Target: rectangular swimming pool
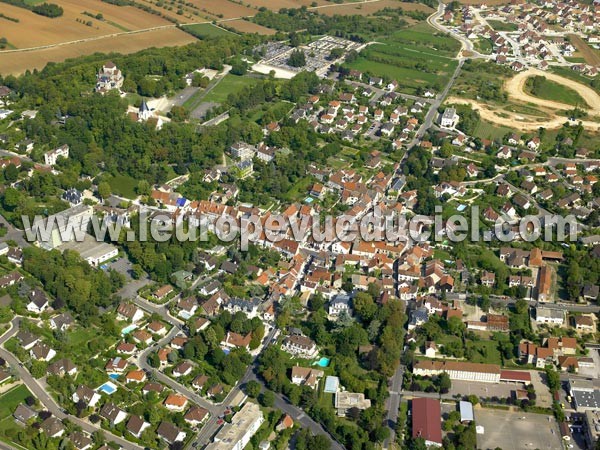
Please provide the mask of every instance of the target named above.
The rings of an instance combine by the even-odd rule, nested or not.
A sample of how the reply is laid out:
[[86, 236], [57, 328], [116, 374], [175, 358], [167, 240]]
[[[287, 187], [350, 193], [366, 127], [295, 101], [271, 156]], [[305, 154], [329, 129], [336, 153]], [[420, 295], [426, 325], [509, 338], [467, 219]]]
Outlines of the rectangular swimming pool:
[[124, 335], [128, 334], [137, 328], [137, 325], [133, 324], [131, 324], [121, 330], [121, 334]]
[[117, 390], [117, 386], [113, 383], [109, 381], [99, 387], [98, 390], [109, 395], [113, 394]]

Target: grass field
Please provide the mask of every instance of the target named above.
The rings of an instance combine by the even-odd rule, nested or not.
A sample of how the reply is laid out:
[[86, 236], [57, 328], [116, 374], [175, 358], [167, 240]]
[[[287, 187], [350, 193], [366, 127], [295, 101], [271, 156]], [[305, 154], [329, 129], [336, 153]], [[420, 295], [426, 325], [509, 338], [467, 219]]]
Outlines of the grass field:
[[493, 20], [487, 20], [488, 23], [494, 30], [499, 31], [509, 31], [507, 32], [516, 31], [519, 27], [515, 24], [516, 23]]
[[552, 66], [550, 71], [556, 74], [573, 80], [583, 84], [587, 86], [590, 86], [598, 92], [600, 93], [600, 87], [594, 88], [590, 83], [591, 79], [577, 72], [570, 69], [571, 68], [556, 66]]
[[473, 349], [472, 350], [473, 357], [468, 361], [477, 363], [498, 364], [502, 364], [501, 356], [495, 341], [487, 340], [483, 340], [479, 341], [467, 341], [467, 348]]
[[493, 49], [493, 47], [492, 43], [490, 39], [482, 38], [478, 38], [474, 43], [475, 49], [479, 52], [483, 54], [491, 54]]
[[195, 36], [201, 38], [205, 38], [218, 37], [226, 35], [231, 35], [232, 33], [222, 28], [216, 26], [210, 23], [205, 23], [201, 24], [186, 25], [182, 26], [183, 29], [190, 32]]
[[475, 128], [474, 132], [474, 136], [482, 139], [486, 139], [495, 140], [503, 138], [506, 134], [512, 131], [510, 128], [497, 126], [486, 121], [480, 120]]
[[528, 79], [525, 85], [525, 92], [541, 99], [555, 101], [575, 106], [576, 105], [584, 105], [586, 104], [583, 98], [575, 91], [563, 85], [547, 79], [544, 77], [536, 77]]
[[135, 191], [139, 181], [135, 179], [126, 175], [118, 175], [105, 177], [103, 178], [110, 184], [113, 194], [121, 196], [131, 199], [138, 197]]
[[397, 32], [380, 43], [372, 45], [363, 50], [358, 58], [347, 66], [354, 69], [385, 78], [397, 80], [400, 86], [399, 90], [405, 92], [413, 92], [420, 88], [426, 88], [430, 87], [438, 90], [447, 83], [457, 64], [452, 58], [457, 52], [459, 48], [458, 42], [448, 36], [438, 34], [426, 24], [419, 24], [408, 29]]
[[258, 79], [245, 76], [239, 76], [228, 74], [203, 98], [203, 102], [211, 102], [220, 103], [224, 102], [231, 93], [239, 91], [245, 86], [251, 85], [257, 83]]
[[449, 35], [438, 32], [426, 23], [419, 23], [409, 28], [394, 33], [390, 38], [385, 41], [391, 44], [398, 44], [421, 51], [433, 50], [436, 56], [440, 56], [455, 57], [460, 49], [460, 43]]
[[31, 394], [25, 385], [22, 384], [6, 392], [0, 396], [0, 420], [10, 417], [16, 407], [26, 399]]

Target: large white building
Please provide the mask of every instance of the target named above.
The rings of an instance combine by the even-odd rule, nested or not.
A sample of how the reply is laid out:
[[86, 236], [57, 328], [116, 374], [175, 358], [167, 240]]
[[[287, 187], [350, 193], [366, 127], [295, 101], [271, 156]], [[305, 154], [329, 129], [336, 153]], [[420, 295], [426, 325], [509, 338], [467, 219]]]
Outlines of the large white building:
[[559, 310], [545, 307], [536, 307], [536, 322], [557, 325], [562, 325], [564, 322], [564, 317], [565, 315], [563, 310]]
[[55, 149], [45, 153], [44, 156], [45, 164], [51, 166], [55, 165], [60, 157], [69, 158], [69, 146], [66, 144]]
[[434, 376], [439, 375], [444, 372], [448, 374], [451, 380], [498, 383], [500, 380], [501, 369], [499, 365], [491, 364], [481, 364], [468, 362], [450, 361], [440, 361], [422, 360], [416, 362], [413, 367], [413, 374], [423, 376]]
[[439, 122], [441, 127], [446, 128], [453, 128], [457, 125], [460, 118], [458, 114], [456, 113], [456, 109], [452, 108], [447, 108], [440, 117], [440, 121]]
[[214, 441], [207, 446], [205, 450], [243, 450], [264, 421], [264, 417], [262, 412], [257, 404], [248, 402], [242, 408], [233, 418], [231, 424], [225, 424], [214, 437]]
[[44, 221], [34, 222], [30, 229], [27, 231], [27, 235], [36, 235], [36, 240], [39, 246], [47, 250], [54, 249], [67, 242], [84, 239], [88, 225], [91, 219], [93, 212], [92, 206], [81, 204], [50, 216]]

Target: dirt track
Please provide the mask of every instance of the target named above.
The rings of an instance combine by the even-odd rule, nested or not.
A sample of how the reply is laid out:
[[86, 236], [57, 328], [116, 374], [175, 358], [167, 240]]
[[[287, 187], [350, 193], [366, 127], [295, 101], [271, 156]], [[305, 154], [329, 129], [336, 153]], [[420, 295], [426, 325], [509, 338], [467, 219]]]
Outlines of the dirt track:
[[566, 86], [575, 91], [585, 100], [589, 107], [587, 111], [589, 120], [581, 120], [582, 125], [591, 130], [600, 131], [600, 96], [591, 88], [564, 77], [534, 69], [530, 69], [518, 74], [506, 82], [504, 87], [512, 103], [518, 103], [533, 104], [550, 117], [543, 119], [530, 115], [507, 111], [500, 106], [493, 106], [481, 102], [453, 97], [448, 99], [447, 103], [471, 105], [474, 110], [478, 111], [482, 119], [498, 125], [527, 131], [536, 130], [540, 127], [552, 129], [561, 127], [568, 119], [564, 116], [557, 115], [557, 111], [571, 110], [574, 106], [548, 100], [544, 100], [530, 95], [524, 92], [526, 80], [535, 75], [543, 76], [552, 81]]
[[[504, 111], [500, 108], [494, 109], [489, 105], [469, 99], [464, 99], [453, 97], [449, 97], [446, 103], [451, 104], [456, 104], [469, 105], [480, 114], [481, 118], [488, 122], [501, 126], [518, 129], [524, 131], [538, 130], [541, 126], [547, 129], [553, 129], [561, 127], [568, 119], [563, 116], [554, 115], [550, 118], [537, 121], [536, 117]], [[581, 121], [584, 127], [591, 130], [600, 131], [600, 121], [592, 121], [587, 120]], [[509, 116], [505, 117], [498, 116], [497, 112]]]
[[600, 115], [600, 96], [591, 88], [575, 81], [557, 75], [532, 68], [526, 71], [520, 73], [506, 82], [504, 87], [510, 97], [514, 100], [520, 102], [532, 103], [539, 106], [555, 110], [557, 109], [570, 110], [573, 106], [549, 100], [544, 100], [525, 93], [524, 89], [527, 79], [534, 76], [542, 76], [549, 80], [565, 86], [577, 92], [588, 104], [590, 108], [587, 114], [596, 115]]

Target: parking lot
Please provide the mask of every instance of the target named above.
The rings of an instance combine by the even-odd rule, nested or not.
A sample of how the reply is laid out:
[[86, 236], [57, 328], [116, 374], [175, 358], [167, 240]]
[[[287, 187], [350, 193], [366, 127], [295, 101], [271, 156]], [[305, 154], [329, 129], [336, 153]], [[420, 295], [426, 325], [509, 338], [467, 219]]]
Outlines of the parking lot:
[[476, 409], [475, 414], [476, 425], [484, 427], [484, 433], [477, 435], [478, 448], [485, 449], [494, 449], [498, 447], [504, 449], [554, 449], [559, 450], [563, 448], [559, 430], [555, 419], [551, 416], [539, 414], [486, 409]]
[[119, 258], [108, 263], [102, 265], [103, 269], [105, 265], [107, 270], [112, 269], [126, 276], [127, 280], [131, 280], [132, 267], [132, 263], [126, 258]]
[[513, 390], [518, 389], [523, 389], [523, 385], [520, 383], [502, 383], [498, 384], [490, 383], [452, 380], [452, 385], [450, 390], [450, 394], [473, 395], [480, 397], [493, 397], [506, 398], [510, 397]]

